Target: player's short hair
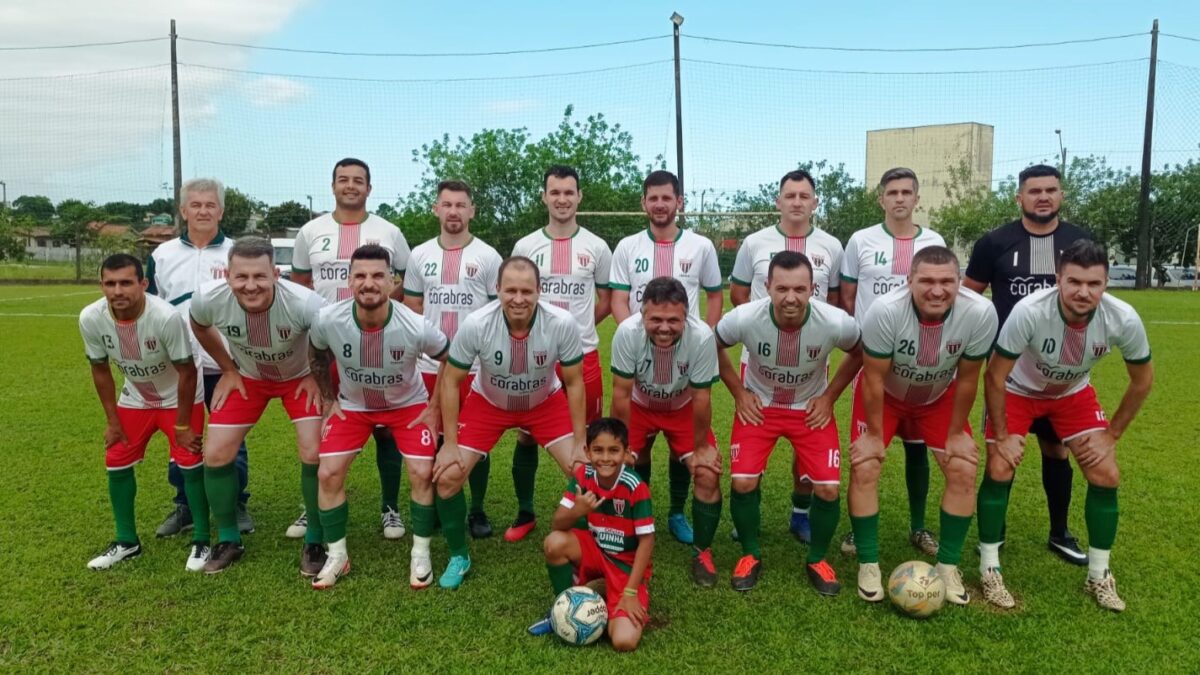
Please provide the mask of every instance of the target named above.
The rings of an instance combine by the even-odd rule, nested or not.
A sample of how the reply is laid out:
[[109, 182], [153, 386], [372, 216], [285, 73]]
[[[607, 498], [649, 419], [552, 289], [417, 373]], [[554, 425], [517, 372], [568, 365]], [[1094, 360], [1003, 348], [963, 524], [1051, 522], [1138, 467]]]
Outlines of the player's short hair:
[[1056, 270], [1061, 273], [1067, 264], [1074, 264], [1084, 268], [1102, 265], [1106, 271], [1110, 268], [1106, 249], [1101, 245], [1091, 240], [1081, 239], [1073, 243], [1061, 252], [1057, 263]]
[[540, 290], [540, 271], [538, 267], [530, 258], [523, 256], [510, 256], [503, 261], [500, 266], [497, 275], [497, 284], [499, 285], [502, 280], [507, 269], [514, 266], [518, 268], [527, 268], [533, 271], [535, 278], [535, 282]]
[[681, 282], [677, 278], [664, 276], [652, 279], [645, 287], [642, 298], [642, 304], [682, 304], [685, 308], [689, 305], [687, 293]]
[[904, 167], [896, 167], [887, 170], [883, 174], [880, 181], [879, 186], [881, 190], [885, 189], [887, 184], [895, 180], [903, 179], [907, 178], [913, 181], [914, 192], [919, 192], [919, 182], [916, 174], [912, 169]]
[[130, 267], [135, 269], [136, 277], [139, 282], [144, 279], [144, 273], [142, 263], [135, 257], [125, 253], [116, 253], [105, 258], [102, 262], [100, 268], [100, 276], [103, 277], [104, 270], [116, 271]]
[[545, 189], [547, 182], [550, 177], [554, 177], [559, 179], [574, 178], [577, 189], [580, 181], [577, 170], [570, 166], [564, 165], [552, 165], [544, 172], [543, 179], [543, 188]]
[[657, 170], [652, 172], [644, 179], [643, 186], [643, 197], [646, 194], [649, 188], [667, 185], [672, 185], [674, 196], [679, 196], [681, 191], [681, 186], [679, 180], [676, 175], [671, 172], [664, 170]]
[[798, 182], [807, 180], [814, 189], [816, 188], [815, 181], [810, 172], [802, 169], [797, 169], [786, 173], [781, 179], [779, 183], [779, 189], [782, 190], [787, 181], [792, 181]]
[[772, 279], [775, 269], [792, 270], [803, 267], [809, 271], [811, 281], [813, 278], [813, 270], [811, 262], [806, 255], [797, 251], [782, 251], [773, 256], [769, 264], [767, 279]]
[[256, 237], [245, 237], [237, 240], [229, 251], [228, 258], [231, 262], [234, 257], [250, 259], [254, 259], [265, 256], [273, 263], [274, 261], [274, 249], [271, 243], [267, 239]]
[[333, 169], [332, 176], [332, 180], [336, 182], [336, 173], [338, 168], [350, 166], [357, 166], [363, 168], [365, 172], [367, 185], [371, 185], [370, 171], [369, 166], [363, 161], [357, 158], [347, 157], [337, 162]]
[[352, 254], [350, 260], [351, 267], [354, 261], [361, 260], [378, 260], [383, 261], [390, 266], [391, 262], [391, 256], [388, 250], [380, 245], [376, 244], [368, 244], [358, 247]]
[[589, 447], [600, 434], [606, 433], [611, 435], [618, 440], [623, 447], [628, 447], [628, 432], [626, 424], [619, 419], [614, 417], [602, 417], [595, 420], [588, 425], [586, 431], [586, 442]]
[[1061, 182], [1061, 174], [1059, 170], [1052, 166], [1044, 164], [1037, 164], [1028, 167], [1020, 172], [1018, 176], [1018, 189], [1022, 188], [1027, 180], [1031, 178], [1050, 177], [1057, 179]]
[[953, 264], [956, 270], [959, 268], [959, 260], [956, 254], [950, 248], [943, 246], [929, 246], [919, 250], [914, 254], [910, 266], [910, 271], [915, 272], [921, 263], [936, 265]]
[[225, 206], [225, 188], [221, 181], [213, 178], [193, 178], [183, 183], [181, 187], [182, 200], [186, 203], [189, 194], [193, 193], [208, 192], [215, 192], [219, 205], [223, 210]]
[[473, 200], [473, 192], [470, 186], [466, 182], [459, 180], [443, 180], [438, 183], [436, 194], [438, 197], [444, 191], [461, 192], [466, 193], [469, 200]]

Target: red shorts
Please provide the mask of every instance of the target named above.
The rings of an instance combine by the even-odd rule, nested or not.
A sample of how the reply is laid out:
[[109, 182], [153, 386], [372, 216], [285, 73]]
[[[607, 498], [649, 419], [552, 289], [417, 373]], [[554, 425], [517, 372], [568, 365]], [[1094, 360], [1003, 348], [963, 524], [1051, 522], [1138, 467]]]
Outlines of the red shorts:
[[[885, 448], [900, 430], [904, 429], [905, 440], [923, 440], [931, 450], [941, 452], [945, 449], [953, 407], [955, 384], [951, 383], [948, 389], [934, 402], [922, 405], [906, 403], [884, 393], [882, 440]], [[866, 432], [867, 426], [862, 400], [861, 383], [855, 385], [852, 417], [851, 442]], [[972, 433], [969, 423], [963, 429], [968, 434]]]
[[[582, 373], [585, 390], [585, 422], [589, 424], [602, 416], [603, 404], [603, 377], [598, 350], [593, 350], [584, 354], [582, 362]], [[556, 375], [562, 380], [561, 363], [556, 368]]]
[[[1005, 404], [1008, 434], [1023, 437], [1028, 433], [1033, 422], [1040, 418], [1047, 418], [1055, 433], [1064, 443], [1089, 432], [1103, 430], [1109, 427], [1104, 411], [1097, 400], [1094, 388], [1090, 384], [1072, 395], [1055, 399], [1036, 399], [1009, 392], [1005, 392]], [[985, 424], [985, 437], [988, 442], [994, 442], [994, 434], [990, 420]]]
[[[107, 470], [118, 470], [132, 467], [143, 460], [148, 442], [156, 430], [160, 430], [167, 436], [170, 446], [170, 460], [183, 469], [191, 469], [203, 464], [203, 454], [176, 445], [174, 426], [177, 420], [177, 408], [140, 409], [136, 408], [117, 407], [118, 420], [126, 438], [126, 442], [119, 442], [106, 449], [105, 462]], [[204, 430], [204, 406], [197, 402], [192, 409], [190, 424], [192, 431], [198, 435]]]
[[515, 428], [523, 430], [530, 434], [539, 446], [548, 447], [558, 441], [572, 436], [573, 430], [566, 394], [560, 389], [534, 408], [526, 411], [507, 411], [493, 405], [480, 393], [472, 391], [463, 404], [458, 423], [458, 439], [460, 448], [487, 456], [505, 431]]
[[[464, 378], [460, 384], [460, 393], [459, 397], [460, 409], [464, 404], [470, 392], [474, 377], [473, 374], [468, 373]], [[434, 387], [436, 383], [437, 377], [436, 373], [420, 373], [428, 395], [432, 398], [435, 394]]]
[[[581, 560], [575, 568], [575, 583], [582, 585], [596, 579], [605, 579], [606, 604], [609, 620], [623, 616], [628, 617], [626, 612], [618, 608], [618, 604], [628, 583], [629, 574], [602, 551], [589, 531], [581, 529], [572, 529], [571, 533], [575, 536], [581, 551]], [[638, 600], [643, 609], [649, 610], [649, 598], [646, 582], [651, 578], [652, 566], [648, 566], [642, 581], [638, 588]]]
[[[654, 411], [634, 403], [630, 403], [630, 423], [628, 429], [631, 453], [637, 458], [645, 450], [651, 447], [658, 432], [662, 432], [666, 438], [672, 457], [682, 462], [695, 451], [692, 402], [689, 402], [677, 411]], [[715, 436], [710, 428], [707, 432], [707, 439], [709, 444], [716, 448]]]
[[294, 394], [303, 377], [277, 382], [251, 378], [243, 375], [242, 378], [246, 391], [245, 399], [235, 390], [226, 400], [221, 409], [210, 411], [209, 426], [226, 427], [254, 426], [272, 399], [280, 399], [289, 418], [293, 422], [308, 420], [319, 420], [321, 416], [313, 405], [306, 405], [306, 398], [304, 394], [297, 398]]
[[433, 460], [435, 453], [436, 439], [429, 428], [422, 424], [409, 429], [408, 425], [427, 408], [426, 404], [423, 403], [396, 409], [364, 412], [344, 411], [345, 420], [333, 414], [323, 427], [319, 452], [321, 456], [352, 454], [360, 452], [375, 428], [380, 425], [390, 430], [400, 453], [406, 459]]
[[762, 407], [764, 421], [758, 425], [744, 424], [735, 417], [731, 438], [731, 476], [736, 477], [756, 477], [763, 474], [769, 457], [779, 439], [785, 438], [792, 444], [795, 463], [795, 475], [816, 484], [840, 484], [840, 447], [836, 421], [832, 420], [822, 429], [810, 429], [806, 422], [807, 411], [770, 407]]

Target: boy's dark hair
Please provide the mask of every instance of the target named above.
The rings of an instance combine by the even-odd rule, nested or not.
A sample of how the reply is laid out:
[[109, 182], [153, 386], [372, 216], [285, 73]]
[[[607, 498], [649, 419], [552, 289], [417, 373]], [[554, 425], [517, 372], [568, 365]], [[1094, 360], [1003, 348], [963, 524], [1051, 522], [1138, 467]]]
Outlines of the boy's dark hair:
[[122, 269], [133, 267], [136, 273], [136, 278], [140, 283], [144, 278], [144, 273], [142, 264], [136, 257], [123, 253], [117, 253], [109, 256], [102, 261], [100, 272], [102, 278], [104, 270], [116, 271]]
[[1074, 264], [1084, 268], [1102, 265], [1106, 271], [1110, 268], [1105, 248], [1096, 242], [1085, 239], [1079, 239], [1061, 252], [1056, 269], [1060, 274], [1067, 264]]
[[336, 181], [336, 172], [338, 168], [350, 166], [357, 166], [364, 169], [366, 176], [366, 184], [371, 185], [370, 170], [367, 164], [362, 160], [355, 158], [347, 157], [336, 163], [333, 172], [333, 180]]
[[391, 256], [387, 249], [377, 244], [367, 244], [359, 247], [353, 252], [350, 261], [351, 265], [358, 260], [379, 260], [383, 261], [389, 265], [391, 264]]
[[1047, 177], [1053, 177], [1061, 181], [1061, 175], [1058, 169], [1052, 166], [1044, 164], [1037, 164], [1026, 168], [1019, 173], [1018, 180], [1018, 190], [1022, 187], [1028, 179], [1032, 178]]
[[601, 417], [589, 424], [586, 430], [586, 443], [590, 446], [593, 441], [601, 434], [606, 433], [611, 435], [619, 441], [623, 447], [628, 448], [628, 431], [625, 423], [619, 419], [612, 417]]
[[550, 177], [554, 177], [559, 179], [572, 178], [575, 180], [577, 190], [580, 182], [578, 172], [572, 167], [564, 165], [552, 165], [544, 172], [543, 179], [543, 188], [545, 189], [547, 182]]
[[650, 173], [643, 182], [643, 196], [645, 196], [649, 188], [666, 185], [672, 185], [674, 196], [679, 196], [681, 189], [679, 180], [674, 173], [664, 170], [657, 170]]
[[649, 281], [643, 291], [642, 304], [667, 304], [674, 303], [681, 304], [686, 308], [688, 304], [687, 292], [680, 281], [672, 277], [658, 277]]
[[813, 280], [813, 270], [811, 262], [806, 255], [797, 251], [782, 251], [773, 256], [769, 264], [767, 277], [769, 281], [773, 276], [773, 273], [776, 269], [791, 270], [802, 267], [807, 269], [810, 274], [810, 280]]

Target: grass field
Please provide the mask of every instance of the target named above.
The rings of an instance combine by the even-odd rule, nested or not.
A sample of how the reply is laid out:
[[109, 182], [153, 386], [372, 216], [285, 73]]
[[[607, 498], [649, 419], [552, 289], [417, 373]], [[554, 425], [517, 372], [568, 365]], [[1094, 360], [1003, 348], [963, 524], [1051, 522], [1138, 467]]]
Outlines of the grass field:
[[[55, 262], [28, 261], [21, 263], [8, 263], [0, 264], [0, 280], [42, 280], [59, 282], [74, 280], [76, 272], [74, 262]], [[95, 268], [97, 264], [89, 262], [85, 265], [88, 270]]]
[[[885, 605], [867, 605], [853, 592], [856, 564], [836, 553], [830, 559], [847, 588], [834, 600], [815, 596], [803, 575], [801, 547], [785, 531], [790, 505], [789, 459], [782, 448], [773, 456], [764, 484], [764, 574], [756, 591], [738, 595], [727, 582], [740, 550], [728, 537], [731, 525], [726, 508], [714, 551], [723, 582], [714, 590], [693, 589], [688, 572], [689, 552], [666, 534], [665, 446], [656, 447], [655, 495], [660, 528], [651, 593], [654, 620], [638, 652], [618, 656], [607, 645], [578, 650], [522, 632], [551, 600], [539, 544], [563, 478], [544, 454], [537, 482], [542, 525], [528, 541], [506, 545], [499, 537], [471, 544], [475, 566], [460, 591], [411, 591], [407, 586], [408, 541], [387, 543], [378, 533], [378, 480], [370, 450], [350, 473], [352, 574], [327, 593], [313, 592], [297, 573], [299, 545], [282, 534], [299, 509], [298, 470], [290, 427], [280, 408], [273, 407], [249, 438], [252, 500], [258, 531], [247, 538], [247, 558], [230, 572], [210, 578], [184, 573], [185, 539], [155, 540], [152, 531], [167, 511], [171, 492], [165, 480], [166, 448], [159, 438], [139, 469], [138, 525], [147, 551], [140, 559], [107, 572], [91, 572], [84, 567], [113, 537], [100, 445], [104, 420], [90, 383], [74, 316], [99, 293], [83, 287], [0, 286], [0, 444], [8, 461], [0, 502], [0, 555], [8, 574], [0, 595], [0, 669], [7, 671], [408, 671], [609, 672], [614, 670], [730, 672], [833, 671], [1041, 671], [1064, 668], [1088, 672], [1196, 672], [1200, 667], [1195, 638], [1200, 621], [1197, 567], [1200, 478], [1195, 447], [1200, 425], [1194, 389], [1200, 366], [1200, 294], [1155, 292], [1122, 293], [1146, 320], [1158, 373], [1155, 390], [1117, 452], [1123, 472], [1122, 518], [1112, 565], [1129, 608], [1122, 616], [1103, 612], [1081, 590], [1086, 571], [1061, 562], [1045, 550], [1047, 519], [1036, 458], [1015, 483], [1004, 558], [1006, 578], [1020, 605], [1012, 612], [992, 611], [978, 594], [974, 527], [962, 563], [974, 599], [968, 608], [949, 607], [926, 623], [903, 618]], [[908, 544], [902, 460], [896, 444], [883, 471], [881, 543], [884, 569], [919, 556]], [[500, 530], [515, 510], [510, 477], [511, 437], [496, 452], [487, 509]], [[1108, 358], [1094, 375], [1102, 401], [1111, 415], [1126, 383], [1122, 361]], [[715, 433], [726, 446], [733, 408], [724, 387], [715, 388]], [[1070, 526], [1086, 541], [1083, 513], [1084, 482], [1077, 470]], [[935, 525], [941, 481], [935, 468], [928, 520]], [[434, 537], [435, 571], [446, 564], [445, 545]], [[849, 411], [845, 396], [838, 410], [845, 438]], [[612, 335], [612, 320], [603, 325], [602, 340]], [[848, 529], [844, 503], [839, 535]]]

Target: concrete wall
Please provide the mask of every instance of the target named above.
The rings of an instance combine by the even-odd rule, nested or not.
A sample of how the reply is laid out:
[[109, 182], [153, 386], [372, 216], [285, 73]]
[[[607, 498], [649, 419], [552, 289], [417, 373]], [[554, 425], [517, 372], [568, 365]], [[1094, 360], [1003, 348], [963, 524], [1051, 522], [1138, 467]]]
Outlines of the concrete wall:
[[975, 123], [952, 124], [867, 131], [865, 184], [875, 186], [885, 170], [899, 166], [907, 167], [915, 171], [920, 183], [921, 202], [916, 215], [916, 222], [936, 227], [936, 222], [931, 221], [930, 212], [946, 203], [946, 185], [951, 179], [950, 170], [964, 163], [970, 169], [973, 185], [990, 187], [992, 176], [993, 148], [993, 126]]

